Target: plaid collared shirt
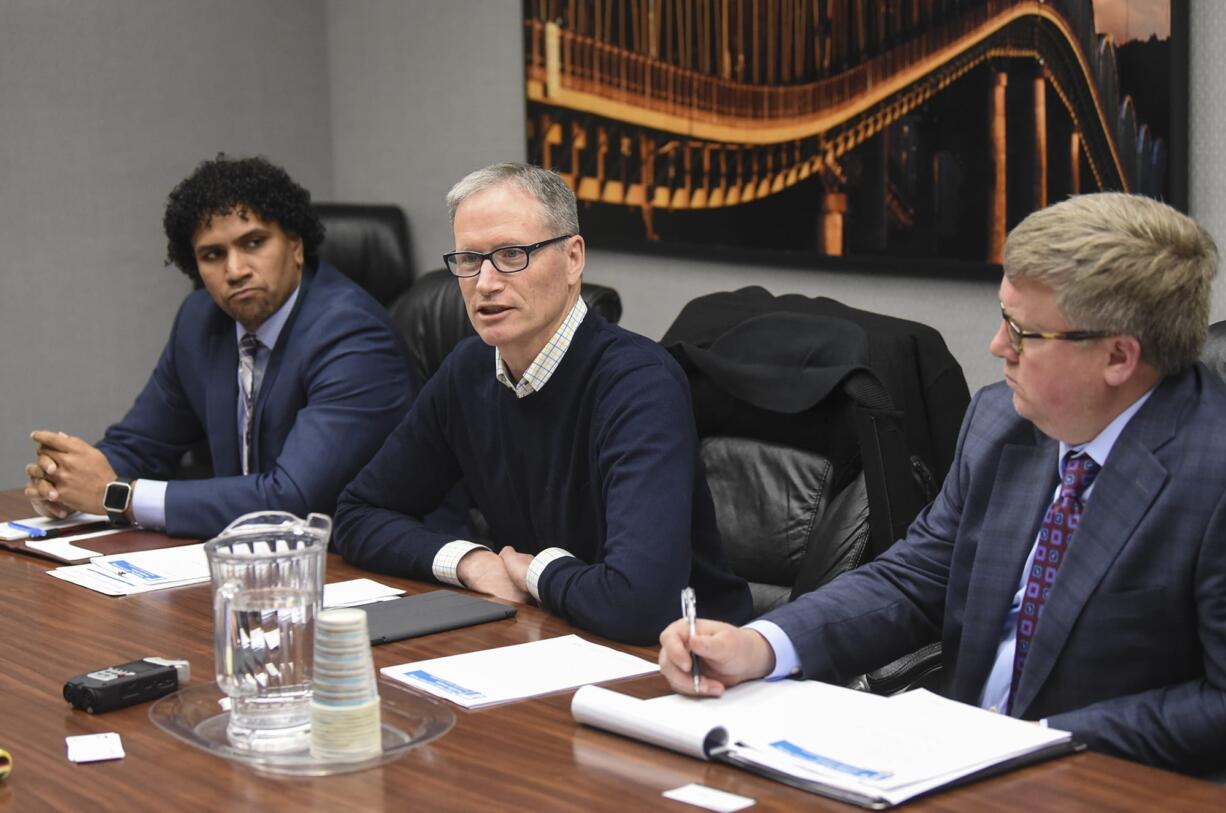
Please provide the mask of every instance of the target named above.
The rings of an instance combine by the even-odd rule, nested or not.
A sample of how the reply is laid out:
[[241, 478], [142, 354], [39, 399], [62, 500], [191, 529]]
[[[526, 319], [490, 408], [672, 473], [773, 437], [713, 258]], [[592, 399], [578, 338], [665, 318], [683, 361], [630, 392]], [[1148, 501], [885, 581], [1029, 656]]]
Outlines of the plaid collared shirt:
[[588, 311], [585, 301], [579, 296], [561, 325], [549, 341], [524, 372], [518, 382], [513, 382], [506, 371], [500, 352], [495, 347], [495, 376], [498, 381], [515, 393], [518, 398], [523, 398], [542, 389], [548, 381], [569, 348], [575, 333]]

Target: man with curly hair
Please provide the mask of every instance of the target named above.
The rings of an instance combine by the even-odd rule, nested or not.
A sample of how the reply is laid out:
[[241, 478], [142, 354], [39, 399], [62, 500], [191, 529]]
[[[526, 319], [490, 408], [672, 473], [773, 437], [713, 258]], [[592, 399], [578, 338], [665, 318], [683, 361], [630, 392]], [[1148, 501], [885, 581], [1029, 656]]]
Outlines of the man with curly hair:
[[[154, 373], [123, 420], [109, 428], [97, 446], [58, 431], [32, 432], [38, 459], [27, 466], [27, 493], [39, 514], [59, 518], [77, 510], [108, 515], [115, 524], [133, 523], [177, 536], [205, 538], [216, 534], [240, 514], [261, 510], [332, 513], [340, 490], [372, 456], [409, 407], [414, 392], [404, 346], [379, 303], [317, 255], [325, 231], [310, 203], [310, 195], [282, 169], [262, 158], [234, 159], [221, 155], [203, 163], [169, 194], [163, 224], [168, 243], [167, 258], [199, 286], [182, 304]], [[175, 479], [185, 451], [207, 440], [214, 475], [207, 479]]]

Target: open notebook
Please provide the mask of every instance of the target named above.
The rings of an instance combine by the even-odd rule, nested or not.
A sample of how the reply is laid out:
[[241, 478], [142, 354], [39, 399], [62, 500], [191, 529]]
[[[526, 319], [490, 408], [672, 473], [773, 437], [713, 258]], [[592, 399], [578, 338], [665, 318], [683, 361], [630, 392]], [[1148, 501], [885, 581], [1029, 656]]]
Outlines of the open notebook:
[[572, 700], [572, 714], [577, 721], [703, 759], [723, 761], [807, 791], [870, 808], [886, 808], [928, 792], [1076, 750], [1071, 734], [999, 715], [918, 690], [887, 698], [813, 681], [750, 682], [733, 688], [719, 698], [697, 699], [674, 695], [644, 701], [594, 686], [581, 687]]

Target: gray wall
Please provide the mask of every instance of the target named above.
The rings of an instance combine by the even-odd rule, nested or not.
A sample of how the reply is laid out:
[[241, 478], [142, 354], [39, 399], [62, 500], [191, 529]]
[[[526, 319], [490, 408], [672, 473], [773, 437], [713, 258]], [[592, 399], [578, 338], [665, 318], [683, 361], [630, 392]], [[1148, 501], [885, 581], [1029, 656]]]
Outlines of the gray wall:
[[[1226, 152], [1223, 148], [1222, 134], [1226, 132], [1226, 106], [1221, 102], [1226, 95], [1226, 72], [1222, 67], [1222, 53], [1226, 45], [1226, 4], [1220, 0], [1191, 0], [1190, 24], [1189, 131], [1189, 212], [1217, 239], [1221, 253], [1226, 256]], [[1213, 317], [1214, 321], [1226, 318], [1226, 281], [1219, 280], [1215, 287]]]
[[407, 211], [418, 273], [442, 267], [442, 254], [454, 248], [443, 199], [450, 186], [468, 171], [497, 161], [523, 160], [526, 150], [520, 38], [521, 4], [483, 0], [442, 0], [401, 3], [394, 0], [328, 0], [336, 196], [343, 201], [397, 202]]
[[[408, 212], [418, 270], [435, 268], [452, 244], [441, 197], [455, 180], [473, 167], [525, 155], [518, 2], [480, 0], [261, 0], [189, 0], [82, 2], [63, 0], [0, 0], [0, 285], [0, 374], [8, 385], [0, 409], [0, 487], [17, 486], [30, 449], [23, 430], [45, 425], [93, 438], [125, 410], [149, 373], [187, 283], [176, 271], [162, 268], [161, 209], [167, 190], [199, 160], [218, 151], [266, 154], [278, 160], [320, 199], [396, 202]], [[775, 291], [826, 295], [863, 307], [939, 326], [974, 389], [999, 377], [999, 365], [985, 350], [996, 323], [995, 280], [973, 282], [799, 271], [629, 255], [593, 246], [587, 277], [619, 288], [625, 307], [624, 325], [658, 338], [684, 303], [698, 294], [756, 283]], [[1226, 77], [1212, 59], [1226, 42], [1226, 2], [1192, 0], [1191, 209], [1226, 247], [1226, 172], [1218, 134], [1226, 130]], [[1226, 287], [1217, 286], [1214, 319], [1226, 318]]]
[[150, 374], [189, 282], [177, 269], [163, 267], [162, 209], [167, 192], [201, 160], [221, 151], [272, 155], [306, 186], [322, 196], [331, 195], [331, 114], [323, 2], [216, 0], [107, 0], [0, 0], [0, 348], [0, 428], [0, 488], [21, 486], [23, 465], [33, 458], [27, 431], [51, 427], [93, 440], [124, 413]]

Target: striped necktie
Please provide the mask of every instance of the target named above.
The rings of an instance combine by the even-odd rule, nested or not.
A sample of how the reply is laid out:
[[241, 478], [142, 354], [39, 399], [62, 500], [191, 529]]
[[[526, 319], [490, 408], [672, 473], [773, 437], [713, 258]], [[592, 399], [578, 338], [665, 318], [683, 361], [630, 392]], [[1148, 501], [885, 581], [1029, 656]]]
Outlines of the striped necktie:
[[1079, 523], [1083, 507], [1082, 495], [1089, 487], [1100, 470], [1099, 465], [1087, 455], [1070, 451], [1065, 457], [1059, 494], [1046, 512], [1039, 534], [1019, 613], [1013, 674], [1009, 695], [1010, 708], [1045, 605], [1055, 581], [1059, 569], [1067, 555], [1068, 547]]
[[253, 429], [252, 413], [255, 396], [255, 358], [261, 343], [255, 334], [245, 333], [239, 343], [239, 370], [244, 408], [245, 427], [241, 452], [242, 471], [244, 475], [249, 474], [250, 462], [250, 451]]

